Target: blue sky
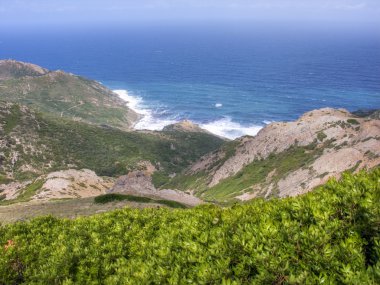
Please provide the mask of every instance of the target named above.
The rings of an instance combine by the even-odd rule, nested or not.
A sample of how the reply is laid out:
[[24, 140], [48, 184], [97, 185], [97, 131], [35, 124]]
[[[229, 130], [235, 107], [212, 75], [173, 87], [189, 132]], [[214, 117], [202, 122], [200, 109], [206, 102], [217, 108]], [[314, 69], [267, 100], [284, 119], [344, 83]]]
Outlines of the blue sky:
[[132, 0], [108, 0], [104, 1], [96, 0], [0, 0], [0, 25], [9, 25], [28, 26], [36, 24], [43, 24], [98, 23], [108, 23], [164, 21], [256, 21], [294, 21], [317, 22], [358, 23], [380, 23], [380, 0]]

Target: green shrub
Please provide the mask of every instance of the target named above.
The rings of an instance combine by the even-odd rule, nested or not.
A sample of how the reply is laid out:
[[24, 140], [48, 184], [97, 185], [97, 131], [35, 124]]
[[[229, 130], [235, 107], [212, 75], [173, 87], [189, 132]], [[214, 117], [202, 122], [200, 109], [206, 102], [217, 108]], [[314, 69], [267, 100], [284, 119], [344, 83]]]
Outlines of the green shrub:
[[120, 201], [127, 200], [127, 199], [126, 195], [118, 194], [104, 194], [106, 195], [101, 195], [94, 198], [94, 202], [98, 204], [103, 204], [116, 201]]
[[349, 119], [346, 121], [350, 124], [355, 125], [359, 125], [360, 123], [355, 119]]
[[130, 201], [144, 203], [149, 203], [153, 200], [152, 199], [145, 197], [136, 196], [130, 195], [119, 194], [115, 193], [111, 193], [111, 194], [100, 195], [100, 196], [95, 197], [94, 202], [97, 203], [103, 204], [116, 201], [121, 201], [125, 200]]
[[170, 178], [165, 172], [159, 171], [157, 171], [153, 173], [152, 178], [152, 182], [156, 188], [159, 188], [168, 182], [169, 182]]
[[172, 208], [187, 208], [186, 206], [178, 202], [169, 200], [164, 200], [160, 199], [158, 200], [146, 197], [137, 196], [114, 193], [109, 193], [111, 194], [106, 194], [95, 197], [94, 202], [99, 204], [103, 204], [111, 202], [120, 201], [122, 201], [126, 200], [131, 202], [146, 203], [155, 203], [165, 205]]
[[265, 200], [258, 199], [246, 204], [223, 208], [212, 205], [203, 205], [192, 209], [180, 210], [157, 208], [140, 210], [128, 208], [94, 216], [72, 220], [45, 217], [0, 227], [0, 284], [379, 284], [380, 276], [380, 182], [380, 169], [369, 173], [361, 172], [357, 175], [345, 174], [340, 182], [333, 180], [311, 193], [293, 198]]
[[165, 205], [171, 208], [178, 208], [183, 209], [188, 208], [183, 204], [175, 201], [169, 200], [165, 200], [159, 199], [161, 200], [151, 200], [155, 203], [158, 203], [164, 205]]
[[321, 131], [317, 133], [317, 136], [318, 140], [322, 142], [326, 137], [327, 139], [327, 135], [322, 131]]

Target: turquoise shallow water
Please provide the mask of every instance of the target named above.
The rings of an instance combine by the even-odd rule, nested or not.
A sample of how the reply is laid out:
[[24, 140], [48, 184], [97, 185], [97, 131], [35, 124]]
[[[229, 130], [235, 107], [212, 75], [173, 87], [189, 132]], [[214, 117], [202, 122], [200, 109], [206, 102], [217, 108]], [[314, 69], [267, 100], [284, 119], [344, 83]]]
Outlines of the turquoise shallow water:
[[293, 29], [238, 27], [227, 29], [223, 27], [204, 28], [190, 27], [176, 28], [172, 27], [146, 28], [120, 28], [111, 30], [43, 32], [29, 33], [0, 33], [0, 58], [11, 58], [36, 63], [51, 69], [61, 69], [98, 80], [113, 89], [124, 90], [124, 95], [137, 110], [145, 115], [145, 119], [136, 126], [140, 128], [158, 129], [169, 123], [185, 119], [193, 120], [213, 132], [231, 138], [246, 134], [254, 134], [262, 126], [269, 122], [293, 120], [306, 111], [323, 107], [345, 108], [349, 110], [372, 108], [380, 108], [380, 39], [378, 35], [362, 32], [322, 31], [318, 29], [299, 31]]

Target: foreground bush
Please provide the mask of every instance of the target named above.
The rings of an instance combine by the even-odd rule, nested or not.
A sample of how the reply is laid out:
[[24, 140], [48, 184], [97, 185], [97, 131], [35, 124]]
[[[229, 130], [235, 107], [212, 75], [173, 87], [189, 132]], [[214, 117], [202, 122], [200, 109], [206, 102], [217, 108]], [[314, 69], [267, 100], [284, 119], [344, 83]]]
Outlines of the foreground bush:
[[380, 284], [380, 246], [379, 227], [380, 169], [367, 174], [363, 172], [354, 176], [346, 174], [340, 182], [332, 181], [314, 192], [300, 197], [269, 201], [257, 200], [245, 205], [237, 205], [230, 208], [221, 208], [209, 205], [186, 210], [152, 209], [139, 210], [126, 209], [91, 217], [68, 220], [47, 217], [0, 227], [0, 284], [221, 284]]

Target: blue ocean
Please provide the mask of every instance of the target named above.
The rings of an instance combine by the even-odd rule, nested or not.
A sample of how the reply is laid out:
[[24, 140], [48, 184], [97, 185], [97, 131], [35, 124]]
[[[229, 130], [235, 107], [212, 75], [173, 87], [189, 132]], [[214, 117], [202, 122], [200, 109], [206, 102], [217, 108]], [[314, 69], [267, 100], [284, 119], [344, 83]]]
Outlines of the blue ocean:
[[0, 32], [0, 59], [10, 58], [33, 63], [55, 70], [59, 69], [97, 80], [117, 92], [130, 106], [143, 115], [143, 119], [135, 125], [137, 129], [161, 129], [168, 124], [187, 119], [199, 124], [213, 133], [229, 138], [234, 138], [247, 134], [254, 135], [264, 125], [274, 121], [287, 121], [295, 119], [307, 111], [324, 107], [345, 108], [349, 110], [380, 108], [380, 34], [357, 30], [287, 27], [235, 26], [231, 27], [198, 25], [185, 27], [161, 26], [73, 29], [63, 29], [44, 31], [26, 31]]

